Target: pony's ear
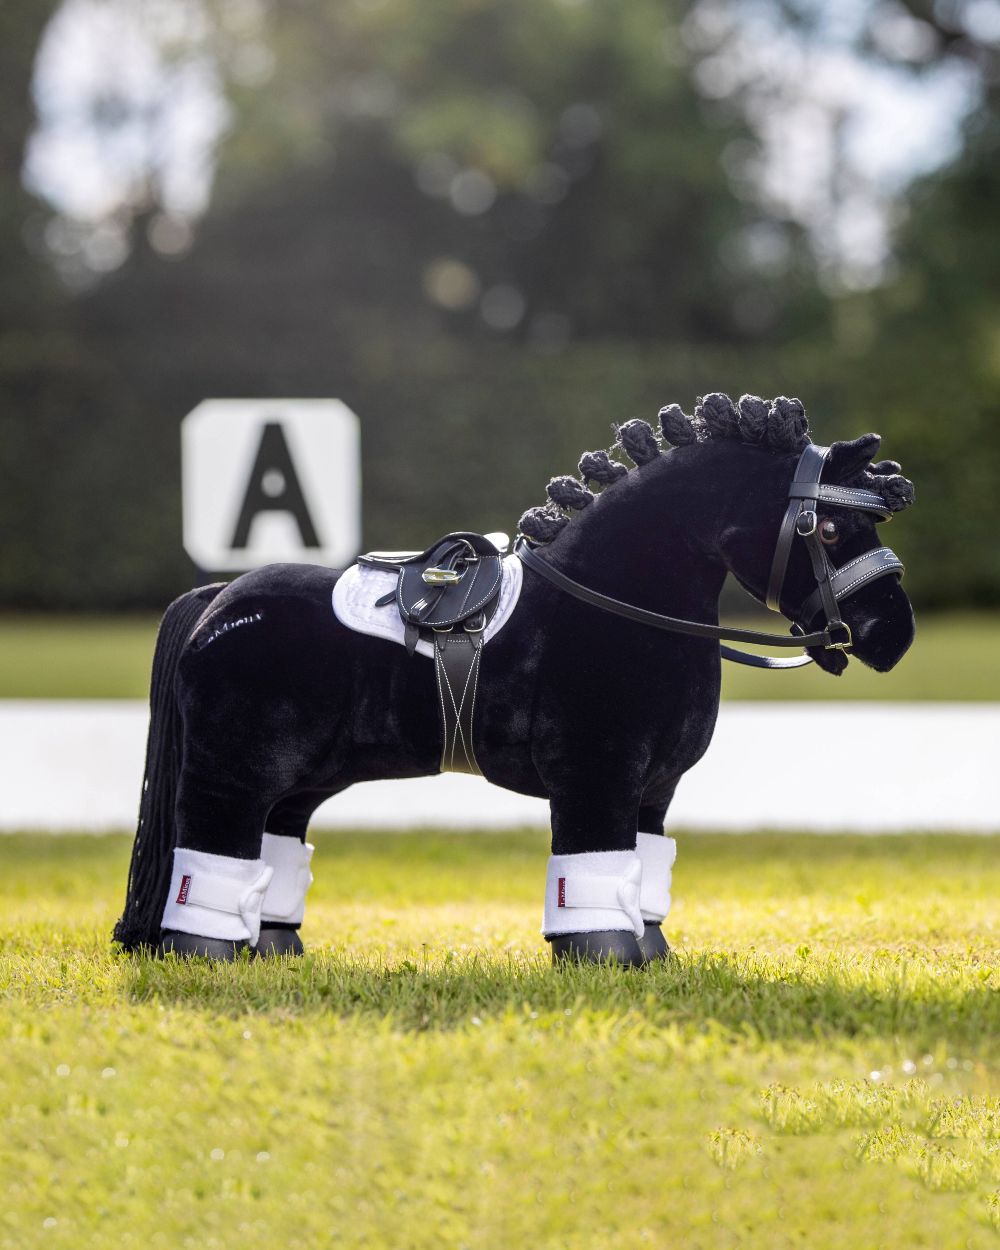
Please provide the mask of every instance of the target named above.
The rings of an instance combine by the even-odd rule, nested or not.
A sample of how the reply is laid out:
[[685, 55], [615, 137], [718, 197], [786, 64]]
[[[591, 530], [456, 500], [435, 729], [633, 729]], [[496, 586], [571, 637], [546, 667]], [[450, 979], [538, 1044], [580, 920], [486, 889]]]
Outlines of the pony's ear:
[[872, 432], [852, 441], [837, 441], [832, 444], [827, 462], [827, 477], [831, 482], [845, 482], [865, 470], [877, 454], [881, 443], [881, 436]]

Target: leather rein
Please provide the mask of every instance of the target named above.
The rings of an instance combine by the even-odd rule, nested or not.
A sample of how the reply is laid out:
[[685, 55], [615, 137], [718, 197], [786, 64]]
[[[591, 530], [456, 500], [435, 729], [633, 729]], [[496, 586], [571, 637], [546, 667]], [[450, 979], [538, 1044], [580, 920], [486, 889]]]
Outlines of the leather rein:
[[[560, 590], [584, 602], [618, 616], [665, 631], [744, 644], [802, 648], [818, 646], [847, 653], [853, 645], [851, 629], [841, 618], [838, 603], [869, 583], [888, 574], [902, 575], [904, 565], [888, 547], [878, 547], [836, 569], [820, 536], [817, 509], [820, 502], [877, 514], [884, 521], [893, 515], [880, 495], [864, 489], [822, 484], [820, 479], [830, 448], [809, 443], [800, 455], [788, 492], [789, 501], [779, 529], [766, 592], [766, 605], [778, 613], [793, 543], [797, 535], [805, 541], [817, 586], [796, 611], [791, 637], [674, 618], [606, 596], [572, 579], [545, 561], [522, 535], [514, 550], [524, 564]], [[814, 661], [807, 655], [782, 660], [721, 646], [722, 659], [750, 666], [771, 669], [798, 668]], [[826, 619], [822, 628], [808, 633], [806, 625], [821, 611]]]

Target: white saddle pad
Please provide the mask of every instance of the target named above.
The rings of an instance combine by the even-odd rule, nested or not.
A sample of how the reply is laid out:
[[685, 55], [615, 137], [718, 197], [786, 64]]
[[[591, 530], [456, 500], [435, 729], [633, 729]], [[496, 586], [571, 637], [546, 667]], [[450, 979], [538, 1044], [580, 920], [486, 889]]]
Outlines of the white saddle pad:
[[[404, 644], [404, 625], [394, 600], [383, 608], [375, 607], [376, 600], [395, 589], [399, 577], [396, 572], [356, 564], [345, 570], [334, 587], [332, 601], [334, 614], [341, 623], [352, 630]], [[504, 626], [516, 606], [522, 586], [522, 563], [516, 555], [510, 554], [502, 561], [502, 580], [497, 609], [485, 630], [484, 642], [489, 642]], [[420, 640], [415, 648], [419, 654], [433, 657], [433, 647], [428, 641]]]

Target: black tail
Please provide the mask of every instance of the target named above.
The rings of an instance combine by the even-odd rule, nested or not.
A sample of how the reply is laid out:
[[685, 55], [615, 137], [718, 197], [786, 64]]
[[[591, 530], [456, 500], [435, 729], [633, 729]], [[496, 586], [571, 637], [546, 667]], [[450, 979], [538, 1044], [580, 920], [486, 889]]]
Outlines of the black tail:
[[144, 775], [137, 831], [133, 846], [124, 911], [112, 935], [128, 951], [155, 946], [159, 939], [160, 924], [170, 879], [175, 841], [174, 806], [179, 767], [180, 727], [175, 692], [175, 677], [181, 653], [196, 623], [223, 586], [224, 582], [189, 591], [170, 604], [160, 623], [153, 660], [150, 693], [150, 717]]

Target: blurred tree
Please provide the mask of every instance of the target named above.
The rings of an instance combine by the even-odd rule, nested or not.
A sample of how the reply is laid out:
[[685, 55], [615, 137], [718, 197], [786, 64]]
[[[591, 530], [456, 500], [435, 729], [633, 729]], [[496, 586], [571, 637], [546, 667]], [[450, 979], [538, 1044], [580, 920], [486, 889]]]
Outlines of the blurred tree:
[[40, 204], [22, 187], [21, 172], [34, 114], [29, 90], [35, 49], [55, 7], [55, 0], [10, 0], [0, 7], [0, 272], [3, 282], [0, 304], [0, 466], [0, 532], [5, 536], [0, 552], [0, 582], [17, 595], [30, 586], [35, 564], [49, 551], [41, 536], [37, 507], [38, 494], [52, 450], [52, 439], [38, 434], [66, 398], [67, 387], [79, 384], [80, 353], [66, 329], [68, 297], [44, 255], [43, 233], [46, 216]]
[[[823, 249], [855, 211], [829, 175], [834, 207], [768, 172], [769, 107], [790, 109], [811, 78], [740, 33], [732, 13], [772, 11], [788, 31], [805, 33], [817, 6], [636, 1], [617, 6], [550, 0], [359, 0], [294, 4], [178, 2], [117, 10], [123, 21], [157, 10], [149, 35], [165, 76], [141, 87], [166, 120], [193, 72], [224, 86], [227, 108], [210, 210], [196, 222], [198, 195], [180, 193], [165, 119], [99, 229], [128, 232], [129, 260], [72, 300], [72, 336], [57, 368], [37, 361], [25, 376], [0, 359], [0, 387], [21, 397], [4, 476], [16, 469], [27, 489], [0, 499], [0, 525], [22, 533], [0, 564], [0, 598], [11, 604], [94, 605], [160, 603], [192, 576], [179, 547], [177, 421], [205, 395], [340, 395], [364, 416], [366, 543], [424, 542], [446, 527], [510, 527], [552, 472], [570, 470], [582, 448], [610, 438], [610, 423], [710, 389], [803, 394], [822, 438], [882, 427], [920, 485], [921, 503], [895, 547], [914, 556], [908, 583], [927, 600], [997, 602], [1000, 574], [984, 523], [970, 525], [951, 499], [959, 478], [973, 481], [979, 503], [993, 476], [988, 458], [967, 470], [976, 447], [985, 447], [998, 340], [991, 295], [969, 296], [983, 273], [974, 247], [947, 243], [953, 213], [995, 258], [988, 222], [998, 191], [978, 134], [995, 109], [989, 92], [972, 122], [962, 162], [921, 187], [900, 245], [899, 276], [882, 273], [883, 289], [845, 291], [846, 253]], [[855, 53], [887, 63], [906, 42], [887, 39], [885, 17], [900, 6], [875, 3], [852, 36]], [[946, 53], [979, 66], [984, 42], [967, 35]], [[969, 337], [958, 347], [944, 310]]]
[[917, 466], [925, 481], [924, 498], [929, 506], [918, 524], [921, 557], [935, 569], [926, 597], [940, 603], [1000, 603], [1000, 544], [996, 543], [997, 497], [1000, 480], [1000, 216], [1000, 4], [931, 5], [927, 0], [908, 0], [907, 9], [930, 28], [948, 55], [972, 63], [981, 84], [981, 100], [965, 126], [963, 150], [957, 160], [916, 186], [910, 196], [909, 214], [897, 240], [895, 280], [873, 299], [879, 321], [871, 352], [885, 363], [878, 388], [888, 431], [913, 441]]
[[912, 185], [895, 240], [889, 278], [864, 298], [844, 301], [838, 313], [842, 381], [839, 388], [845, 411], [866, 404], [891, 447], [907, 447], [907, 468], [918, 482], [920, 507], [913, 512], [907, 543], [923, 601], [936, 604], [1000, 604], [1000, 546], [996, 541], [997, 494], [1000, 477], [1000, 230], [1000, 3], [960, 0], [946, 5], [925, 0], [906, 0], [905, 4], [878, 4], [873, 7], [862, 41], [872, 54], [919, 77], [933, 64], [948, 62], [967, 66], [976, 84], [976, 102], [963, 128], [961, 150], [953, 161]]
[[[23, 331], [39, 321], [59, 294], [51, 269], [40, 261], [41, 238], [31, 239], [31, 229], [40, 217], [38, 206], [22, 187], [21, 174], [27, 141], [35, 120], [29, 89], [34, 55], [44, 28], [57, 5], [56, 0], [6, 0], [0, 11], [0, 267], [4, 280], [4, 297], [0, 304], [0, 332], [11, 329]], [[26, 246], [30, 239], [36, 247]]]
[[[800, 0], [764, 0], [747, 7], [734, 0], [714, 0], [694, 7], [706, 17], [699, 29], [700, 75], [710, 66], [720, 96], [739, 106], [765, 155], [755, 182], [774, 213], [794, 217], [808, 233], [818, 260], [820, 281], [832, 293], [830, 332], [825, 344], [813, 324], [796, 337], [783, 357], [797, 361], [795, 385], [811, 403], [822, 436], [848, 436], [861, 420], [884, 433], [887, 454], [900, 455], [918, 484], [919, 503], [893, 544], [911, 557], [907, 583], [923, 604], [1000, 604], [1000, 550], [994, 537], [1000, 462], [1000, 301], [1000, 232], [1000, 4], [993, 0], [875, 0], [860, 6], [819, 6]], [[939, 167], [912, 182], [903, 196], [872, 167], [872, 142], [860, 143], [866, 109], [888, 85], [910, 105], [879, 150], [891, 170], [896, 149], [907, 148], [915, 165], [936, 150]], [[796, 124], [826, 156], [815, 164], [816, 185], [804, 196], [795, 178], [782, 183], [773, 173], [796, 168], [775, 145], [796, 140]], [[939, 101], [938, 111], [964, 97], [967, 120], [954, 137], [954, 159], [940, 161], [949, 139], [923, 98]]]
[[[233, 44], [223, 62], [233, 107], [230, 129], [221, 148], [216, 204], [240, 203], [251, 185], [309, 165], [335, 168], [337, 184], [350, 180], [364, 144], [375, 143], [387, 188], [380, 195], [378, 171], [372, 170], [370, 214], [410, 236], [410, 251], [425, 269], [425, 296], [449, 313], [452, 332], [510, 331], [528, 337], [538, 314], [542, 336], [622, 334], [642, 338], [746, 339], [772, 332], [784, 311], [801, 318], [801, 301], [813, 293], [808, 264], [795, 284], [796, 234], [779, 228], [787, 259], [781, 281], [755, 270], [740, 245], [746, 233], [767, 221], [758, 207], [733, 195], [724, 166], [728, 147], [751, 140], [738, 113], [707, 109], [693, 82], [682, 27], [687, 5], [640, 0], [621, 6], [504, 0], [431, 0], [417, 7], [400, 0], [372, 4], [273, 6], [252, 38], [272, 50], [265, 87], [234, 82], [248, 49]], [[388, 195], [395, 170], [427, 199], [418, 225]], [[425, 268], [439, 258], [462, 266]]]

